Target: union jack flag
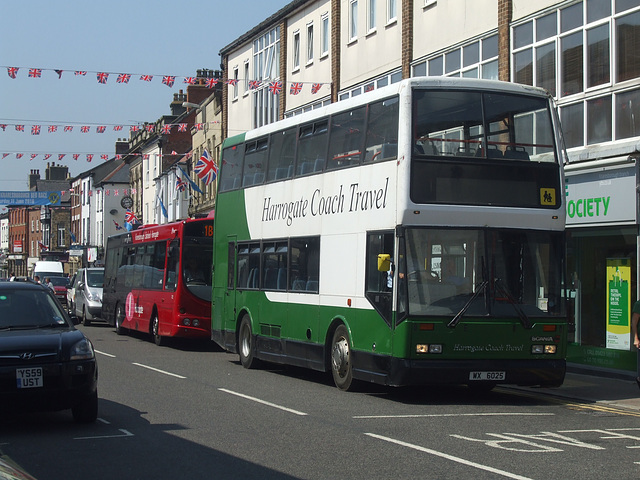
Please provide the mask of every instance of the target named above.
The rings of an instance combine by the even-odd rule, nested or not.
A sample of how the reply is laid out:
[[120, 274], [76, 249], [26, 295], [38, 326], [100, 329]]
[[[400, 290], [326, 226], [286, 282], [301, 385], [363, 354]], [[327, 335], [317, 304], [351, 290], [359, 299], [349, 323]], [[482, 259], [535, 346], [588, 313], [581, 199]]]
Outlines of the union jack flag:
[[185, 77], [183, 81], [183, 83], [190, 84], [195, 84], [197, 80], [196, 79], [195, 77]]
[[281, 93], [282, 87], [282, 82], [278, 81], [274, 81], [274, 82], [269, 83], [268, 87], [271, 93], [275, 95]]
[[132, 125], [131, 127], [130, 125], [130, 131], [133, 132], [137, 132], [139, 129], [140, 128], [136, 125]]
[[45, 154], [44, 159], [45, 160], [47, 160], [53, 155], [49, 154]]
[[152, 81], [153, 76], [151, 75], [141, 75], [140, 78], [140, 80], [149, 82]]
[[230, 85], [234, 86], [237, 85], [238, 81], [238, 79], [229, 79], [228, 81], [227, 79], [227, 84]]
[[129, 209], [127, 209], [125, 213], [125, 222], [132, 224], [136, 223], [140, 223], [135, 214]]
[[73, 126], [65, 126], [63, 130], [65, 132], [72, 132], [73, 130]]
[[162, 126], [162, 134], [170, 134], [171, 132], [172, 124], [167, 124]]
[[313, 83], [311, 90], [311, 93], [314, 94], [318, 93], [323, 84], [321, 83]]
[[87, 154], [86, 156], [86, 160], [87, 162], [91, 162], [93, 158], [93, 154]]
[[8, 67], [8, 76], [9, 74], [10, 78], [15, 79], [17, 75], [19, 68], [17, 67]]
[[31, 129], [31, 134], [34, 135], [39, 135], [41, 130], [41, 129], [40, 125], [33, 125]]
[[98, 72], [97, 75], [97, 79], [98, 83], [102, 84], [106, 84], [108, 79], [109, 74], [105, 72]]
[[123, 126], [121, 125], [115, 125], [113, 128], [114, 131], [121, 131], [123, 130]]
[[125, 83], [125, 84], [129, 83], [130, 77], [131, 79], [131, 74], [119, 74], [117, 79], [117, 83]]
[[77, 76], [86, 76], [87, 72], [88, 71], [76, 71], [73, 73]]
[[38, 154], [31, 154], [30, 159], [31, 157], [31, 161], [32, 160], [36, 158]]
[[163, 78], [162, 83], [168, 86], [168, 87], [172, 87], [174, 85], [176, 77], [174, 76], [163, 76]]
[[108, 155], [106, 154], [102, 154], [100, 158], [103, 160], [106, 160], [104, 161], [108, 160]]
[[115, 220], [113, 220], [116, 230], [122, 230], [123, 228], [122, 226], [118, 224]]
[[254, 90], [259, 88], [261, 84], [261, 81], [257, 80], [251, 80], [248, 85], [250, 90]]
[[147, 124], [145, 127], [145, 129], [149, 132], [153, 132], [155, 129], [155, 124]]
[[10, 155], [9, 153], [3, 153], [2, 157], [3, 159]]
[[21, 153], [17, 153], [16, 155], [16, 159], [21, 159], [23, 156], [23, 154]]
[[96, 128], [96, 132], [99, 133], [104, 133], [106, 130], [106, 126], [99, 126], [97, 127]]
[[58, 74], [59, 78], [60, 79], [61, 79], [63, 72], [63, 70], [59, 69], [55, 69], [54, 71]]
[[293, 95], [297, 95], [301, 92], [303, 85], [303, 83], [301, 82], [295, 82], [291, 84], [290, 90], [290, 94]]
[[187, 130], [187, 124], [185, 123], [181, 123], [179, 124], [178, 125], [178, 132], [186, 132]]
[[54, 133], [57, 132], [58, 126], [56, 125], [50, 125], [48, 128], [48, 132], [50, 133]]
[[66, 154], [58, 154], [58, 159], [59, 161], [63, 159], [64, 158]]
[[29, 72], [28, 76], [32, 78], [40, 78], [42, 73], [42, 69], [36, 68], [31, 68], [29, 71]]
[[25, 126], [23, 125], [16, 125], [15, 128], [16, 131], [19, 131], [24, 132], [25, 130]]
[[180, 176], [176, 177], [176, 189], [181, 192], [184, 192], [186, 188], [187, 184], [186, 183]]
[[7, 124], [0, 124], [0, 129], [1, 127], [3, 131], [6, 131]]
[[213, 88], [217, 85], [218, 81], [218, 79], [212, 78], [206, 80], [205, 84], [207, 88]]
[[74, 160], [78, 160], [79, 156], [79, 154], [73, 154], [72, 157]]
[[205, 149], [199, 159], [196, 163], [194, 167], [194, 171], [199, 178], [207, 185], [213, 182], [216, 178], [218, 169], [216, 164], [212, 158], [209, 155], [206, 149]]
[[82, 133], [86, 133], [90, 132], [90, 126], [81, 126], [81, 128], [80, 129]]

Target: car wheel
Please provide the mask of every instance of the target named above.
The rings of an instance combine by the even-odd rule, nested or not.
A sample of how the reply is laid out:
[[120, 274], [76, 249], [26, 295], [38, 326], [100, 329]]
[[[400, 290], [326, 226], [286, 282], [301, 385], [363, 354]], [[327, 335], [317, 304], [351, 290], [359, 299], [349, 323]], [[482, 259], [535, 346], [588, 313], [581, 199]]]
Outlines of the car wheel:
[[165, 345], [166, 341], [165, 337], [159, 335], [159, 320], [157, 314], [154, 314], [151, 324], [151, 333], [153, 337], [154, 341], [157, 346], [161, 346]]
[[257, 367], [257, 360], [254, 356], [254, 346], [250, 318], [248, 314], [245, 314], [241, 321], [238, 339], [238, 350], [241, 363], [243, 367], [249, 369]]
[[87, 317], [86, 311], [86, 307], [83, 306], [82, 315], [82, 322], [84, 326], [88, 326], [91, 325], [91, 319], [90, 321]]
[[333, 337], [331, 349], [331, 369], [335, 385], [341, 390], [346, 391], [350, 389], [353, 380], [352, 371], [352, 365], [350, 351], [350, 343], [348, 331], [344, 325], [340, 325], [336, 330]]
[[93, 423], [97, 419], [98, 409], [98, 396], [97, 391], [85, 399], [80, 403], [72, 408], [72, 412], [73, 418], [76, 423]]
[[125, 317], [124, 310], [122, 304], [118, 304], [116, 308], [115, 317], [114, 321], [115, 329], [117, 335], [122, 335], [126, 332], [125, 331], [124, 327], [122, 327], [122, 323]]

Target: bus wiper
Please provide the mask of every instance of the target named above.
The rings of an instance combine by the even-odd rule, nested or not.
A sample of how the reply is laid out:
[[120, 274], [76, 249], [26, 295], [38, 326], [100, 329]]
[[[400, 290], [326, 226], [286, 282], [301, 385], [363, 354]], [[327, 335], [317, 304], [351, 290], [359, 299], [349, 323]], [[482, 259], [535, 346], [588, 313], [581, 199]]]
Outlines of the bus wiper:
[[487, 287], [489, 283], [486, 279], [479, 285], [475, 292], [472, 296], [465, 304], [461, 309], [447, 325], [447, 327], [451, 328], [455, 328], [473, 302]]
[[504, 286], [501, 280], [498, 277], [495, 281], [495, 285], [497, 290], [508, 299], [509, 302], [511, 303], [519, 318], [521, 323], [525, 329], [531, 329], [532, 327], [531, 323], [524, 311], [520, 308], [518, 304], [510, 293]]

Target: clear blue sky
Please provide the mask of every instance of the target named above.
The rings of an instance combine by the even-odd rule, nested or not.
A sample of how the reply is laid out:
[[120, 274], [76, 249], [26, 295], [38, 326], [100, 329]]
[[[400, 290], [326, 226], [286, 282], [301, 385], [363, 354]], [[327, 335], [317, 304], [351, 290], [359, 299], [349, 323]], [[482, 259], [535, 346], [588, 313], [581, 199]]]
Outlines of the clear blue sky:
[[[288, 4], [291, 0], [248, 0], [234, 1], [212, 0], [186, 3], [178, 1], [82, 0], [0, 0], [0, 15], [3, 25], [0, 31], [0, 116], [0, 123], [12, 124], [4, 131], [0, 130], [0, 191], [26, 191], [29, 171], [38, 168], [43, 179], [47, 161], [68, 165], [72, 177], [96, 166], [100, 153], [113, 157], [116, 138], [128, 138], [128, 127], [121, 132], [114, 132], [111, 125], [151, 122], [170, 112], [169, 107], [175, 93], [186, 88], [181, 77], [195, 76], [197, 68], [219, 69], [221, 49]], [[75, 70], [115, 72], [133, 74], [129, 84], [118, 84], [113, 73], [105, 85], [98, 84], [95, 72], [83, 77], [73, 76]], [[30, 127], [38, 124], [74, 124], [74, 132], [48, 133], [45, 126], [39, 135], [31, 135]], [[172, 89], [161, 83], [163, 74], [178, 76]], [[42, 71], [42, 78], [28, 78], [29, 68], [51, 69]], [[20, 67], [16, 80], [9, 77], [6, 66]], [[108, 124], [105, 134], [95, 133], [95, 125]], [[155, 75], [150, 83], [139, 80], [139, 74]], [[90, 133], [80, 133], [80, 124], [92, 125]], [[13, 124], [25, 124], [25, 132], [16, 132]], [[86, 153], [95, 153], [92, 163], [86, 161]], [[63, 69], [61, 80], [52, 69]], [[72, 159], [72, 153], [82, 154], [77, 161]], [[21, 159], [16, 159], [16, 152], [25, 154]], [[58, 153], [67, 155], [59, 162]], [[43, 159], [46, 153], [53, 155], [47, 160]], [[39, 154], [33, 161], [31, 154]]]

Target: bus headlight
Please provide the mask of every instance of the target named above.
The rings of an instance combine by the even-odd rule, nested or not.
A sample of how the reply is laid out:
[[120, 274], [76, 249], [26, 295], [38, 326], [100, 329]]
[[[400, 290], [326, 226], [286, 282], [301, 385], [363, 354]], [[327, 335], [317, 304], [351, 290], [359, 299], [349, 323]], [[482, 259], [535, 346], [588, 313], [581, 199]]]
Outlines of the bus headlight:
[[442, 345], [440, 344], [417, 344], [416, 347], [416, 353], [421, 354], [428, 354], [426, 353], [438, 354], [442, 353]]
[[185, 326], [190, 326], [191, 324], [191, 320], [189, 318], [185, 318], [182, 320], [182, 324]]
[[557, 346], [555, 345], [532, 345], [531, 349], [531, 353], [534, 354], [555, 354], [557, 351]]
[[193, 327], [199, 327], [200, 325], [200, 323], [198, 319], [193, 319], [192, 324]]

